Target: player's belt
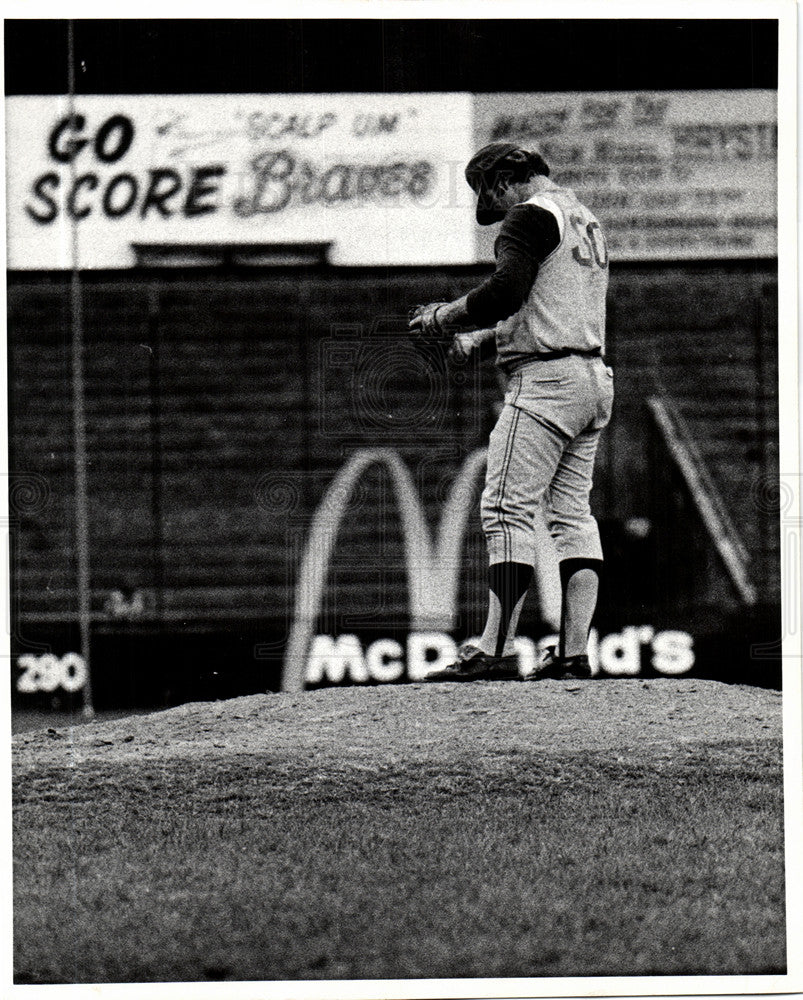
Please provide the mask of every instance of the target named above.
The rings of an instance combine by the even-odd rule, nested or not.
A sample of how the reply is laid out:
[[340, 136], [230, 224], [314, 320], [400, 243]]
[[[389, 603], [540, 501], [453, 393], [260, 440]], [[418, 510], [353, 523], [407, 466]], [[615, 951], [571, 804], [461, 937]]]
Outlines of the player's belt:
[[505, 370], [510, 374], [523, 366], [535, 361], [546, 361], [564, 358], [571, 356], [576, 356], [592, 358], [602, 356], [602, 352], [599, 347], [586, 351], [576, 349], [568, 348], [552, 351], [533, 353], [519, 359], [505, 366]]

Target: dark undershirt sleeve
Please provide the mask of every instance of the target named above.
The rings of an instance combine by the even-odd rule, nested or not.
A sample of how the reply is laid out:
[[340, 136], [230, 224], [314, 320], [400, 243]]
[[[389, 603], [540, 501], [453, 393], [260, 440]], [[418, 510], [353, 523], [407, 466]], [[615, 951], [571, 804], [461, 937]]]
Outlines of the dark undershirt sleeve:
[[470, 321], [478, 327], [488, 327], [518, 311], [528, 296], [540, 265], [559, 244], [560, 238], [557, 220], [550, 211], [532, 204], [519, 204], [510, 209], [506, 215], [495, 245], [496, 265], [493, 275], [467, 295], [466, 307]]

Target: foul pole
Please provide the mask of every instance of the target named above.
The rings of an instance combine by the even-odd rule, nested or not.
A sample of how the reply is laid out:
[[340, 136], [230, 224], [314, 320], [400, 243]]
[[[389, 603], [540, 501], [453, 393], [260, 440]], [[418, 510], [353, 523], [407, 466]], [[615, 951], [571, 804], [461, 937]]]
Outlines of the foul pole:
[[[86, 680], [84, 688], [83, 715], [91, 719], [94, 715], [91, 662], [91, 631], [90, 627], [91, 599], [86, 435], [83, 316], [83, 300], [79, 269], [80, 264], [78, 251], [77, 220], [72, 219], [70, 225], [71, 253], [71, 364], [74, 465], [74, 516], [78, 621], [80, 640], [80, 652], [86, 666]], [[75, 54], [74, 21], [68, 20], [68, 96], [70, 115], [75, 114]], [[75, 173], [74, 160], [70, 172]]]

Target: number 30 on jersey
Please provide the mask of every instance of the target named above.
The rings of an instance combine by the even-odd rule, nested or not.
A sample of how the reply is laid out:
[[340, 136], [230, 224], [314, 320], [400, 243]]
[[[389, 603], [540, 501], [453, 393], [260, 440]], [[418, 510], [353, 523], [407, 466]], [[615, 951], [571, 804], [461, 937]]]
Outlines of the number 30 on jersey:
[[580, 242], [572, 249], [573, 257], [581, 266], [590, 267], [596, 265], [603, 269], [607, 268], [609, 259], [606, 241], [599, 224], [596, 220], [586, 223], [580, 215], [571, 215], [570, 222]]

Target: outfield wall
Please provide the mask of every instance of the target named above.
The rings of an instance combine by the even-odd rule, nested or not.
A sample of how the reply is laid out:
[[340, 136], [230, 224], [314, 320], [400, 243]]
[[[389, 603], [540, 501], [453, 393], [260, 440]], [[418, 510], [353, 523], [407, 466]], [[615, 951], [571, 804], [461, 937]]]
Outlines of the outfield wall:
[[[391, 450], [408, 471], [428, 524], [434, 528], [458, 471], [487, 438], [501, 394], [492, 368], [432, 368], [411, 351], [404, 335], [406, 311], [416, 302], [455, 297], [477, 282], [485, 268], [319, 268], [83, 273], [80, 285], [85, 344], [92, 627], [96, 697], [102, 700], [171, 699], [277, 687], [283, 656], [294, 630], [299, 569], [313, 518], [339, 469], [363, 448]], [[624, 635], [625, 628], [686, 633], [704, 654], [694, 669], [774, 682], [778, 655], [752, 656], [751, 646], [777, 637], [779, 594], [777, 512], [767, 499], [777, 475], [776, 268], [772, 260], [746, 263], [622, 265], [612, 267], [608, 357], [616, 370], [617, 408], [599, 455], [594, 500], [610, 560], [597, 621], [600, 635]], [[74, 304], [65, 274], [21, 272], [9, 278], [9, 327], [14, 677], [17, 697], [49, 697], [77, 684], [75, 667], [54, 669], [18, 657], [74, 653], [76, 624], [70, 352]], [[355, 485], [330, 562], [314, 634], [357, 636], [363, 652], [378, 638], [406, 643], [411, 624], [409, 561], [392, 476], [374, 463]], [[759, 601], [747, 609], [709, 540], [647, 413], [644, 400], [656, 393], [677, 405], [739, 533]], [[473, 489], [464, 544], [452, 572], [458, 581], [452, 614], [417, 623], [460, 640], [482, 628], [486, 563]], [[528, 602], [523, 631], [535, 639], [555, 629], [548, 581]], [[652, 639], [636, 642], [630, 633], [645, 671], [652, 669]]]

